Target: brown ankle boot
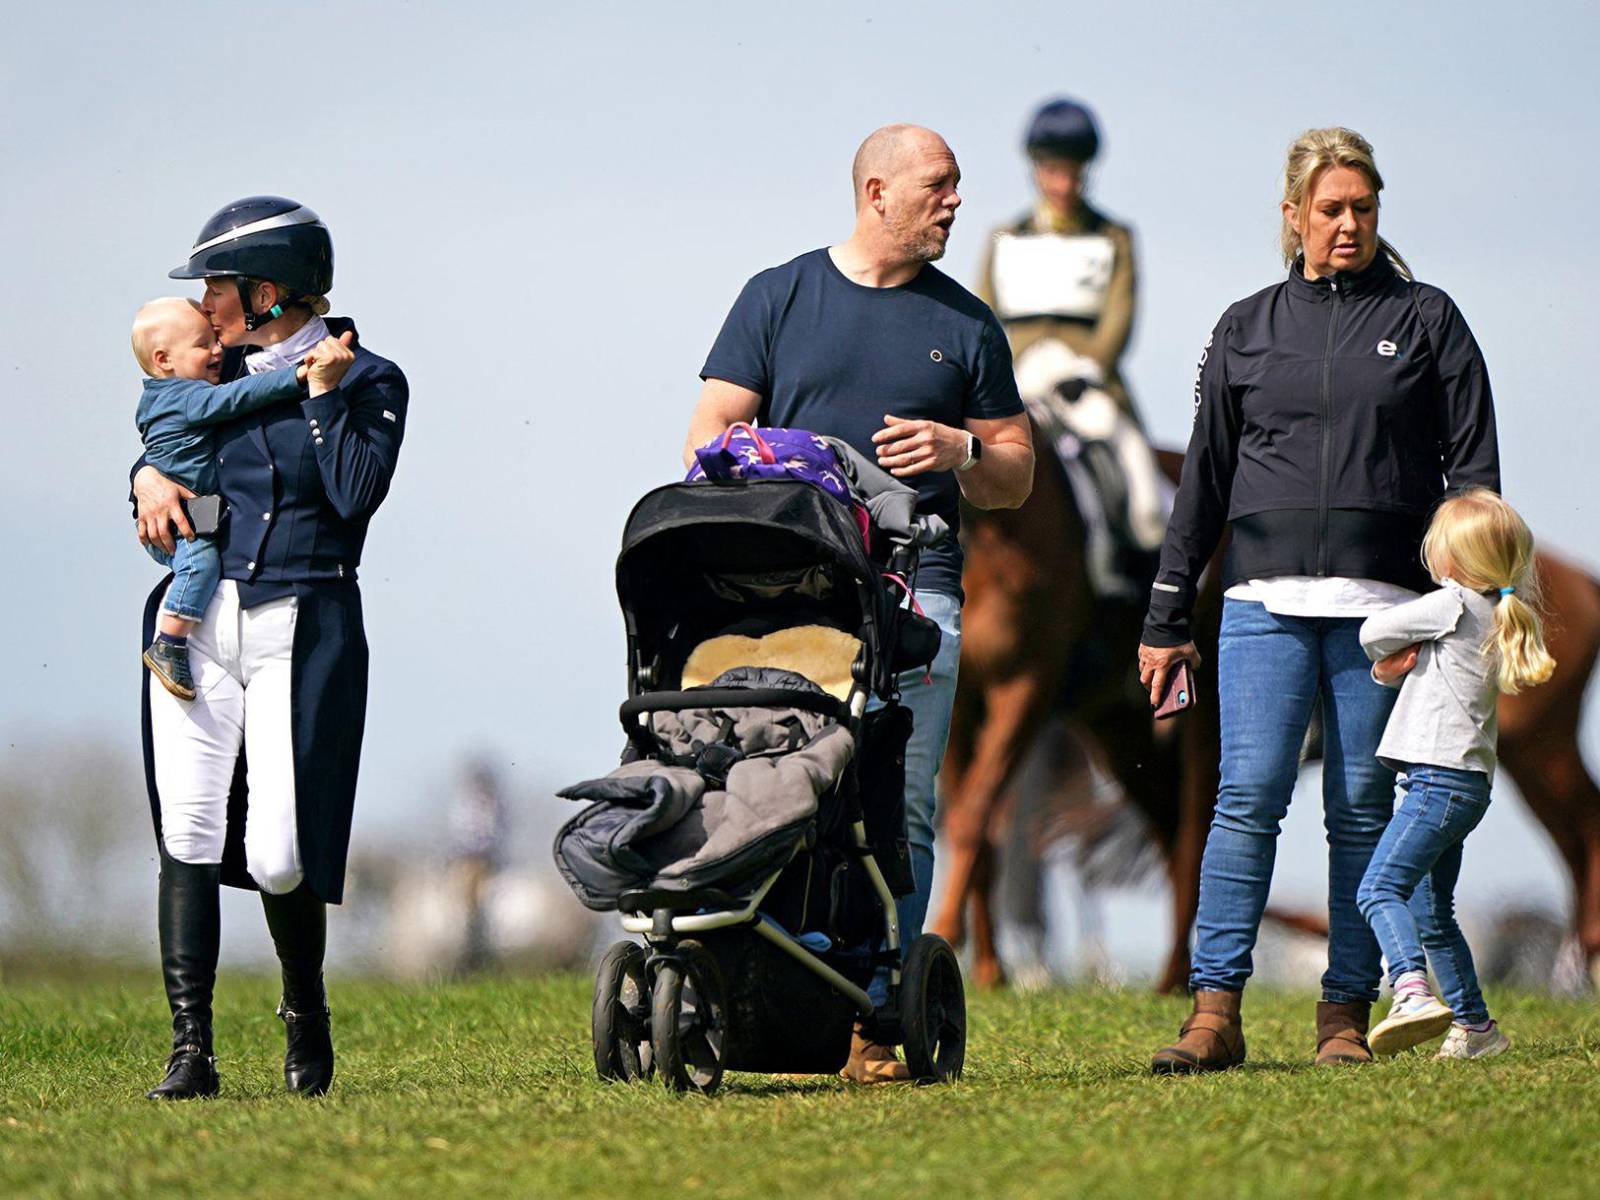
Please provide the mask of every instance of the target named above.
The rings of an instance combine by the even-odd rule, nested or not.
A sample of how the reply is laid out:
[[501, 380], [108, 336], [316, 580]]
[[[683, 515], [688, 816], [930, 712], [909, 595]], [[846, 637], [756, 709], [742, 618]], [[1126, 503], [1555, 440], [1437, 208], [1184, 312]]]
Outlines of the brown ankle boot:
[[1324, 1001], [1317, 1004], [1317, 1049], [1315, 1060], [1316, 1065], [1371, 1062], [1373, 1058], [1366, 1036], [1370, 1017], [1370, 1004], [1366, 1002], [1337, 1003]]
[[893, 1047], [876, 1042], [863, 1035], [862, 1028], [858, 1023], [853, 1034], [851, 1048], [847, 1064], [839, 1073], [843, 1078], [862, 1084], [911, 1083], [909, 1068], [896, 1057]]
[[1192, 1073], [1221, 1070], [1237, 1066], [1245, 1060], [1245, 1044], [1240, 1015], [1241, 992], [1197, 991], [1194, 995], [1194, 1011], [1181, 1027], [1179, 1041], [1156, 1052], [1152, 1060], [1152, 1072], [1156, 1074]]

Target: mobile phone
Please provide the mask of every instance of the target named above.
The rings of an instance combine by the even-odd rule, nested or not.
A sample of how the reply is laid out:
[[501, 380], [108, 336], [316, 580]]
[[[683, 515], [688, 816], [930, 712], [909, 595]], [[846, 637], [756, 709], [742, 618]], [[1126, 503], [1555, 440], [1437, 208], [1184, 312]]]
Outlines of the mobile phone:
[[181, 502], [194, 532], [201, 536], [213, 535], [218, 532], [223, 511], [222, 496], [213, 494], [185, 498]]
[[1168, 672], [1161, 699], [1154, 714], [1157, 719], [1166, 719], [1177, 715], [1193, 706], [1196, 700], [1191, 668], [1186, 660], [1181, 660]]

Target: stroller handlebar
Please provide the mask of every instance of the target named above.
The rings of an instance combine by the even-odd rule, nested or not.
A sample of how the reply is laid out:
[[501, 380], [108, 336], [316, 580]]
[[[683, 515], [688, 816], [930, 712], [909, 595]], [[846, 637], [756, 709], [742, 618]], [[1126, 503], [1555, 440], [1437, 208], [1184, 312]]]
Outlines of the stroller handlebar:
[[639, 744], [639, 735], [650, 736], [637, 723], [638, 716], [659, 711], [702, 708], [745, 707], [792, 707], [818, 713], [843, 722], [849, 720], [849, 710], [844, 703], [825, 693], [785, 688], [704, 687], [685, 690], [646, 692], [628, 699], [620, 706], [619, 718], [630, 739]]

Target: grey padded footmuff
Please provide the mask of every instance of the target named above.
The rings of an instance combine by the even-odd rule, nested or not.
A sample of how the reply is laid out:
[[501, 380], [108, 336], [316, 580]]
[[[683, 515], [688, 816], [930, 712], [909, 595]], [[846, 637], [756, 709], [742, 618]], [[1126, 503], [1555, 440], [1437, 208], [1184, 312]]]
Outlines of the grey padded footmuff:
[[[576, 784], [558, 793], [564, 798], [595, 801], [559, 831], [554, 848], [557, 866], [581, 901], [591, 909], [614, 909], [622, 892], [644, 888], [681, 891], [713, 886], [736, 891], [786, 862], [817, 810], [819, 797], [839, 783], [856, 749], [848, 730], [822, 715], [798, 709], [722, 707], [653, 714], [652, 727], [667, 757], [690, 762], [707, 746], [723, 743], [744, 755], [727, 770], [726, 782], [707, 778], [692, 767], [648, 759], [625, 764], [603, 778]], [[712, 686], [820, 690], [799, 674], [768, 668], [736, 668], [719, 676]]]

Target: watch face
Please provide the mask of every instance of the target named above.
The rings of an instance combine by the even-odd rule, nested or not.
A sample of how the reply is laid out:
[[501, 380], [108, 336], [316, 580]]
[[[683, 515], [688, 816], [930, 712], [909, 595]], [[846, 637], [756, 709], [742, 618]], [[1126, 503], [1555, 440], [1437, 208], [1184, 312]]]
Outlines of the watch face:
[[971, 458], [976, 461], [982, 457], [983, 443], [974, 435], [969, 435], [970, 439], [969, 448], [969, 453]]

